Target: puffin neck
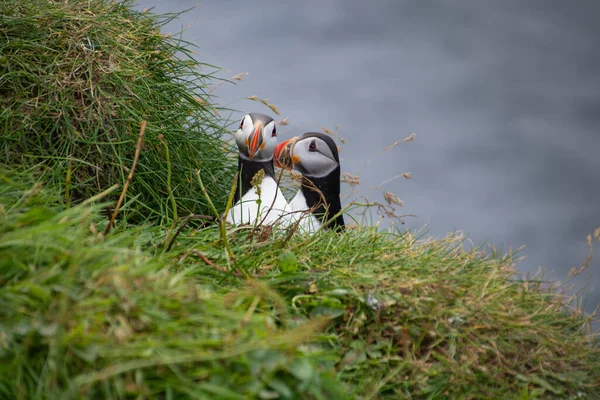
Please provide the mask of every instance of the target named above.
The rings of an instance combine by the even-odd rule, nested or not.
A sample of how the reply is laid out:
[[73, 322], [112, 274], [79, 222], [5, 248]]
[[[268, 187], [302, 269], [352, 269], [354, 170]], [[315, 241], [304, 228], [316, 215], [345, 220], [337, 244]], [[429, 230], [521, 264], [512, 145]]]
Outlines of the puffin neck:
[[[251, 183], [252, 179], [260, 170], [264, 170], [265, 177], [269, 177], [274, 178], [275, 176], [273, 161], [274, 160], [262, 161], [251, 160], [238, 156], [238, 171], [240, 174], [238, 185], [234, 195], [234, 204], [250, 190], [252, 186]], [[239, 189], [241, 184], [241, 190]]]
[[[302, 184], [301, 189], [306, 201], [308, 207], [314, 210], [311, 212], [328, 228], [338, 231], [342, 231], [345, 227], [343, 216], [341, 213], [334, 218], [332, 218], [342, 210], [340, 199], [340, 168], [339, 166], [325, 177], [312, 177], [302, 176]], [[314, 189], [316, 186], [320, 193]], [[324, 197], [326, 204], [323, 204]]]

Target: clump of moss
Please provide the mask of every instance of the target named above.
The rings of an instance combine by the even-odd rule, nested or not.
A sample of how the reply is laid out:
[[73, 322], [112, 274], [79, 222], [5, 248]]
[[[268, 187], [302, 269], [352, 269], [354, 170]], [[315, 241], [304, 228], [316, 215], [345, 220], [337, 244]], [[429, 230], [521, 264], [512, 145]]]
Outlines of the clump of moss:
[[0, 155], [8, 164], [19, 164], [36, 170], [47, 182], [60, 186], [68, 203], [81, 201], [116, 183], [124, 184], [131, 166], [141, 121], [147, 121], [144, 145], [122, 216], [133, 222], [150, 219], [159, 220], [173, 214], [173, 202], [167, 198], [170, 186], [180, 214], [208, 212], [204, 197], [200, 195], [194, 174], [199, 168], [208, 192], [219, 207], [223, 207], [226, 193], [231, 185], [234, 165], [225, 156], [229, 149], [220, 138], [225, 132], [207, 91], [214, 68], [194, 60], [191, 45], [178, 38], [163, 35], [159, 28], [175, 16], [160, 16], [133, 10], [131, 1], [115, 2], [100, 0], [65, 2], [37, 0], [0, 3]]

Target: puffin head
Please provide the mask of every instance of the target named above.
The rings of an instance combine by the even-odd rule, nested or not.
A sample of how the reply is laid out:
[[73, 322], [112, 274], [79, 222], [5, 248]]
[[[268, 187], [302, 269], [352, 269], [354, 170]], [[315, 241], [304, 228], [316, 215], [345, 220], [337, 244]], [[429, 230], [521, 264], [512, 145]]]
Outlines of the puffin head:
[[268, 161], [273, 159], [273, 155], [277, 142], [276, 122], [270, 117], [266, 115], [257, 113], [249, 113], [242, 118], [240, 125], [235, 135], [235, 139], [240, 155], [250, 160], [263, 161]]
[[327, 176], [335, 170], [340, 167], [339, 156], [337, 146], [333, 139], [328, 135], [318, 132], [307, 132], [298, 137], [293, 138], [283, 142], [276, 146], [274, 153], [274, 161], [276, 166], [287, 169], [294, 169], [307, 177], [319, 178]]

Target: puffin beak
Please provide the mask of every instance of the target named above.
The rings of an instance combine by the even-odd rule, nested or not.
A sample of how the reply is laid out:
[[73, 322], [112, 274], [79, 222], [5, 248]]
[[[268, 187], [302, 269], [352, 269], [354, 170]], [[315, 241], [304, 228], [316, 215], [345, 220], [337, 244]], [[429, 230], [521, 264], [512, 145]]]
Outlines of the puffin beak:
[[293, 165], [292, 158], [292, 152], [294, 144], [298, 141], [298, 137], [294, 137], [277, 145], [274, 152], [274, 162], [277, 167], [285, 169], [292, 169]]
[[251, 159], [254, 158], [257, 153], [263, 146], [263, 137], [262, 132], [264, 128], [262, 122], [257, 121], [255, 125], [255, 131], [250, 135], [249, 142], [248, 154]]

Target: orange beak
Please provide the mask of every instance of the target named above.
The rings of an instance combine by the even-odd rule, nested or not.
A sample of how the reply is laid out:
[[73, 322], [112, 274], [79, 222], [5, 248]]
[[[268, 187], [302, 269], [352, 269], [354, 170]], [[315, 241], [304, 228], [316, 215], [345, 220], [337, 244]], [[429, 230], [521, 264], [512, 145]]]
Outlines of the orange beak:
[[249, 140], [250, 144], [248, 150], [248, 154], [251, 159], [254, 158], [257, 153], [261, 148], [263, 140], [262, 135], [263, 126], [261, 122], [257, 121], [255, 125], [255, 131], [250, 135], [251, 139]]
[[292, 154], [293, 146], [297, 141], [299, 137], [295, 137], [281, 143], [276, 146], [273, 159], [276, 166], [280, 168], [287, 169], [293, 169]]

